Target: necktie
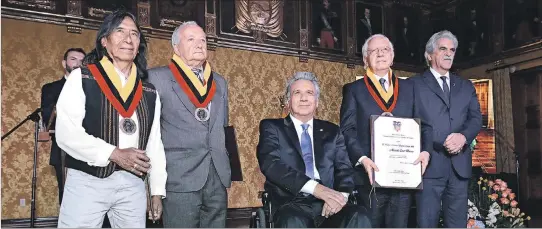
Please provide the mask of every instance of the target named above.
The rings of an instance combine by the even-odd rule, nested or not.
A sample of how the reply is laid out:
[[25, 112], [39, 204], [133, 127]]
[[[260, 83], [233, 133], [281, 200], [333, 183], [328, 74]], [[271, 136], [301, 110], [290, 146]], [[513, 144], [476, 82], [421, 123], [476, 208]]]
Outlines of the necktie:
[[308, 130], [309, 124], [302, 124], [303, 131], [301, 137], [301, 146], [303, 158], [305, 166], [305, 174], [310, 177], [314, 179], [313, 155], [312, 148], [312, 144], [310, 136], [308, 132]]
[[443, 89], [442, 87], [446, 101], [449, 101], [450, 93], [449, 87], [447, 83], [447, 78], [446, 76], [442, 76], [440, 77], [443, 82]]
[[203, 85], [203, 79], [201, 75], [201, 70], [199, 69], [192, 69], [192, 70], [194, 73], [198, 78]]
[[379, 80], [380, 84], [385, 92], [387, 92], [387, 90], [385, 86], [386, 80], [387, 79], [381, 78]]

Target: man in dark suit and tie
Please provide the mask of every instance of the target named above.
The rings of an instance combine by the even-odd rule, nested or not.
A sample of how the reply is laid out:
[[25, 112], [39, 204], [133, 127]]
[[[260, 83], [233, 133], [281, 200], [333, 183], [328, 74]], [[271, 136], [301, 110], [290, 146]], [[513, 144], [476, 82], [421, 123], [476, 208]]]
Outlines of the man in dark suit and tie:
[[305, 72], [298, 72], [288, 81], [286, 95], [290, 112], [286, 118], [276, 119], [266, 119], [261, 121], [259, 143], [257, 147], [257, 156], [261, 171], [266, 176], [265, 189], [270, 193], [271, 201], [274, 207], [274, 222], [277, 227], [309, 228], [314, 227], [342, 227], [357, 228], [370, 227], [370, 222], [365, 213], [365, 209], [354, 205], [347, 205], [349, 194], [354, 188], [353, 171], [344, 143], [344, 139], [338, 126], [332, 123], [314, 118], [315, 111], [318, 105], [318, 99], [320, 91], [316, 78], [313, 73]]
[[[54, 109], [59, 96], [69, 74], [75, 69], [80, 67], [84, 57], [85, 57], [85, 53], [83, 49], [79, 48], [70, 48], [65, 52], [62, 63], [64, 70], [64, 76], [59, 80], [43, 85], [41, 93], [41, 112], [42, 120], [47, 130], [54, 128], [56, 117]], [[51, 141], [52, 143], [50, 155], [50, 163], [55, 169], [59, 191], [59, 205], [62, 201], [63, 189], [63, 171], [61, 161], [61, 151], [56, 142], [55, 135], [51, 133]]]
[[481, 128], [482, 122], [480, 108], [475, 89], [472, 82], [449, 72], [458, 46], [458, 39], [448, 31], [441, 31], [433, 35], [426, 44], [425, 58], [430, 69], [422, 74], [408, 79], [416, 85], [425, 107], [430, 108], [428, 121], [433, 126], [433, 146], [435, 151], [431, 156], [431, 160], [427, 168], [423, 181], [424, 189], [417, 194], [417, 215], [419, 227], [437, 227], [441, 209], [443, 209], [444, 227], [463, 227], [467, 224], [468, 194], [468, 183], [471, 176], [472, 158], [472, 153], [469, 145], [477, 135]]
[[[370, 207], [372, 227], [407, 227], [409, 212], [414, 192], [414, 190], [389, 188], [376, 188], [373, 195], [368, 189], [373, 185], [373, 172], [379, 172], [377, 165], [373, 161], [372, 154], [379, 154], [379, 152], [371, 152], [372, 141], [370, 119], [372, 115], [380, 115], [386, 112], [392, 113], [393, 116], [405, 118], [421, 118], [421, 151], [419, 157], [415, 160], [405, 162], [415, 164], [422, 163], [422, 174], [428, 164], [432, 150], [432, 129], [425, 120], [427, 113], [423, 108], [413, 83], [399, 78], [393, 74], [391, 67], [395, 55], [393, 45], [388, 38], [380, 34], [375, 34], [367, 39], [362, 48], [363, 59], [366, 67], [366, 73], [364, 78], [343, 86], [343, 98], [340, 115], [340, 126], [344, 137], [350, 160], [356, 168], [361, 168], [355, 172], [356, 184], [359, 188], [360, 197], [366, 206]], [[383, 128], [376, 125], [375, 128]], [[366, 174], [362, 171], [364, 167]]]

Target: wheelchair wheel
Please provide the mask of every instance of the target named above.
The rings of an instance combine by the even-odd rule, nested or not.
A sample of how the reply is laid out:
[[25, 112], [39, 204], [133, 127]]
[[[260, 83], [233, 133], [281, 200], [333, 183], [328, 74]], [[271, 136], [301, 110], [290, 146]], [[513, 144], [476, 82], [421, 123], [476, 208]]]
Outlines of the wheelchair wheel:
[[256, 216], [257, 222], [256, 220], [257, 228], [265, 228], [267, 227], [266, 218], [265, 212], [263, 208], [259, 208], [256, 210], [257, 218]]

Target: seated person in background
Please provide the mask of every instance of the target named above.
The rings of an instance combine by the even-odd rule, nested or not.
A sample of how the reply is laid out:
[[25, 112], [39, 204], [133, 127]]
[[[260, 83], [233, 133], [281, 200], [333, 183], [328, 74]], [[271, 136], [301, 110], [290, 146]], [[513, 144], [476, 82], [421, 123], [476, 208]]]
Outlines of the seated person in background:
[[274, 222], [276, 227], [294, 227], [298, 228], [329, 227], [342, 227], [357, 228], [370, 227], [370, 222], [363, 207], [347, 205], [348, 196], [354, 188], [353, 169], [346, 150], [343, 137], [338, 126], [330, 122], [314, 119], [314, 115], [317, 107], [320, 91], [315, 74], [307, 72], [298, 72], [288, 81], [286, 95], [290, 112], [286, 118], [262, 120], [259, 127], [260, 133], [257, 149], [257, 156], [260, 168], [266, 178], [265, 189], [270, 195], [273, 206]]

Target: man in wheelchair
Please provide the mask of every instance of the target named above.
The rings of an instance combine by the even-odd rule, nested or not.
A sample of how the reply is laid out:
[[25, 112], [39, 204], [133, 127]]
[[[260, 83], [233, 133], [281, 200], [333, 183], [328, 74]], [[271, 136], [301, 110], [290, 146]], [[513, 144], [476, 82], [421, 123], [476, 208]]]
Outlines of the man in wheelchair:
[[366, 209], [361, 206], [347, 204], [349, 195], [354, 190], [353, 169], [346, 150], [343, 137], [338, 126], [330, 122], [314, 118], [320, 92], [317, 80], [313, 73], [305, 72], [298, 72], [288, 81], [286, 93], [290, 113], [286, 118], [276, 119], [265, 119], [260, 122], [260, 134], [257, 149], [257, 157], [261, 171], [266, 176], [265, 189], [269, 196], [269, 200], [273, 206], [272, 212], [274, 225], [279, 228], [284, 227], [306, 228], [321, 227], [340, 227], [359, 228], [370, 227], [370, 221], [366, 213]]

